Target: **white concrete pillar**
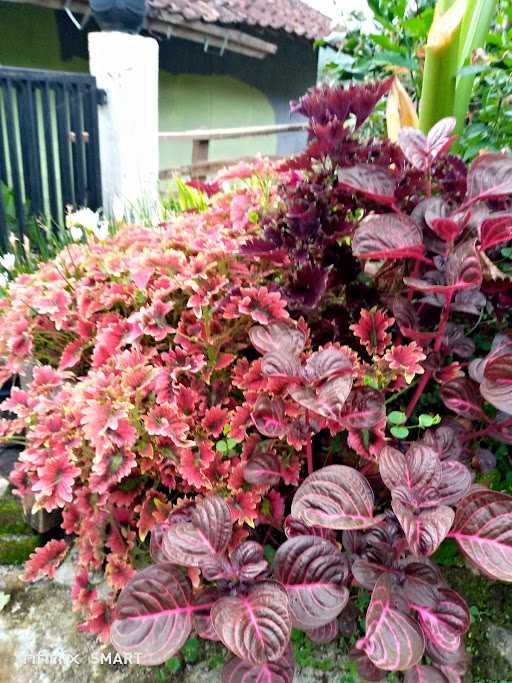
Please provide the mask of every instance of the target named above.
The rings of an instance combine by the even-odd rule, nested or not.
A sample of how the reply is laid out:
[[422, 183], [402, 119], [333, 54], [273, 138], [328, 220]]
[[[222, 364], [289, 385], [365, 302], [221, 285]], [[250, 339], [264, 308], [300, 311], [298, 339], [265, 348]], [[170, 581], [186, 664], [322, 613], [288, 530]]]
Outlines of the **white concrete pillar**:
[[93, 32], [88, 35], [89, 47], [90, 73], [96, 77], [98, 87], [106, 91], [107, 103], [99, 108], [100, 151], [104, 212], [112, 216], [113, 202], [121, 200], [128, 215], [143, 207], [146, 212], [149, 207], [154, 207], [158, 199], [159, 142], [158, 137], [158, 42], [151, 38], [117, 32]]

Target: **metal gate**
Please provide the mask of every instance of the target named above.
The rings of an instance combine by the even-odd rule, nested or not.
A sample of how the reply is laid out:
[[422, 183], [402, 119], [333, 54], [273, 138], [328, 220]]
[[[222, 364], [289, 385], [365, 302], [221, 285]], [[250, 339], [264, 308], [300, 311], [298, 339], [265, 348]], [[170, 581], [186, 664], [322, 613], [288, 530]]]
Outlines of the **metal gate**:
[[43, 220], [46, 225], [62, 225], [67, 207], [89, 207], [94, 210], [101, 206], [101, 179], [97, 106], [103, 102], [104, 92], [97, 89], [95, 78], [89, 75], [7, 67], [0, 67], [0, 242], [3, 249], [7, 248], [9, 232], [14, 230], [23, 238], [29, 220]]

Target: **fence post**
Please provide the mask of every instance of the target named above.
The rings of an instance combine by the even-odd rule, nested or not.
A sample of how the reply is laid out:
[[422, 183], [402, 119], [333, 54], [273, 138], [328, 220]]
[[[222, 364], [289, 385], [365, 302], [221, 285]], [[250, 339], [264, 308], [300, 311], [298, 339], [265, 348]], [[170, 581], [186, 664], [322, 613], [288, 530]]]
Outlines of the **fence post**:
[[154, 207], [158, 199], [158, 42], [151, 38], [117, 32], [90, 32], [89, 39], [90, 73], [96, 77], [98, 87], [106, 91], [106, 104], [99, 107], [100, 154], [104, 211], [111, 216], [114, 200], [122, 200], [126, 214], [143, 208]]

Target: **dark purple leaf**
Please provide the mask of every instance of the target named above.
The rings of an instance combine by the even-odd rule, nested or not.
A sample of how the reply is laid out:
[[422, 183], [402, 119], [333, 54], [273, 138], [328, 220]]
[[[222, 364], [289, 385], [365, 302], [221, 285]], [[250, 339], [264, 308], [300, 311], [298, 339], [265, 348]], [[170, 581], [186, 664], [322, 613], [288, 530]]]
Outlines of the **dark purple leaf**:
[[392, 507], [404, 531], [411, 553], [422, 556], [429, 556], [433, 554], [447, 535], [453, 523], [454, 513], [450, 507], [443, 505], [428, 509], [416, 510], [410, 508], [397, 499], [393, 499]]
[[462, 358], [467, 358], [473, 355], [475, 350], [475, 344], [470, 338], [465, 336], [464, 329], [462, 326], [454, 323], [448, 323], [446, 327], [443, 342], [444, 351], [455, 354]]
[[339, 620], [336, 619], [320, 627], [310, 630], [305, 630], [308, 637], [314, 642], [318, 644], [325, 644], [333, 641], [337, 637], [339, 628], [338, 621]]
[[366, 617], [366, 636], [357, 642], [357, 647], [365, 652], [374, 665], [381, 669], [389, 671], [404, 671], [419, 663], [423, 655], [425, 644], [423, 635], [417, 623], [409, 616], [393, 608], [392, 604], [391, 585], [390, 577], [384, 574], [379, 579], [373, 591], [371, 600]]
[[465, 674], [469, 669], [471, 658], [462, 646], [455, 652], [451, 652], [442, 649], [432, 641], [427, 639], [426, 644], [426, 654], [431, 658], [433, 665], [441, 671], [446, 677], [449, 683], [461, 683], [461, 676]]
[[276, 322], [267, 326], [257, 325], [252, 327], [249, 331], [249, 336], [252, 344], [259, 352], [263, 354], [271, 352], [286, 352], [297, 356], [304, 350], [306, 339], [304, 334], [301, 330], [289, 326], [282, 322]]
[[432, 666], [424, 665], [418, 665], [404, 673], [404, 683], [448, 683], [448, 679], [443, 674], [440, 670]]
[[485, 358], [474, 360], [469, 367], [469, 373], [474, 380], [480, 383], [480, 392], [484, 398], [497, 408], [512, 416], [512, 338], [503, 334], [497, 334], [494, 340], [489, 354]]
[[310, 386], [304, 387], [299, 387], [293, 386], [289, 389], [289, 393], [292, 398], [303, 407], [323, 417], [337, 421], [341, 420], [342, 409], [352, 387], [353, 380], [351, 376], [346, 375], [326, 380], [316, 389]]
[[409, 491], [431, 489], [435, 489], [441, 484], [441, 464], [434, 451], [428, 447], [420, 444], [414, 444], [405, 455], [396, 449], [388, 446], [384, 447], [379, 456], [379, 468], [381, 477], [385, 485], [392, 491], [398, 487], [406, 487]]
[[300, 377], [301, 366], [297, 357], [288, 351], [279, 350], [267, 353], [261, 358], [261, 367], [263, 375], [273, 377], [280, 378], [292, 381], [298, 381]]
[[271, 397], [260, 395], [257, 400], [251, 415], [252, 420], [255, 426], [262, 435], [274, 438], [280, 438], [286, 434], [287, 428], [285, 421], [284, 404], [280, 397]]
[[228, 504], [218, 495], [211, 495], [198, 503], [192, 513], [190, 522], [181, 522], [170, 526], [164, 533], [162, 540], [162, 551], [165, 557], [176, 564], [199, 567], [203, 563], [221, 554], [226, 550], [232, 535], [232, 525], [231, 514]]
[[480, 244], [480, 248], [485, 251], [495, 246], [512, 240], [512, 214], [508, 213], [501, 213], [499, 214], [494, 214], [482, 221], [479, 230]]
[[421, 442], [434, 450], [438, 456], [440, 460], [450, 459], [457, 460], [462, 453], [463, 448], [458, 435], [455, 430], [447, 426], [441, 426], [434, 430], [429, 429], [425, 433]]
[[382, 393], [370, 387], [359, 387], [352, 390], [344, 406], [341, 418], [344, 426], [348, 429], [352, 430], [363, 429], [369, 429], [375, 426], [381, 422], [385, 415], [385, 410], [384, 399]]
[[252, 541], [245, 541], [236, 547], [231, 556], [231, 563], [239, 580], [244, 581], [253, 581], [264, 572], [268, 569], [268, 564], [264, 557], [263, 547], [259, 543]]
[[491, 451], [483, 448], [479, 448], [474, 451], [471, 463], [473, 467], [480, 472], [484, 474], [488, 473], [493, 470], [496, 466], [497, 459], [495, 454]]
[[151, 558], [155, 563], [167, 561], [162, 549], [162, 539], [165, 531], [168, 525], [166, 524], [160, 524], [151, 531], [150, 542], [150, 554]]
[[333, 544], [326, 540], [309, 535], [291, 538], [278, 548], [274, 562], [274, 576], [285, 587], [289, 597], [292, 626], [309, 631], [320, 627], [335, 619], [342, 611], [348, 600], [349, 592], [345, 585], [348, 578], [348, 566], [345, 558]]
[[323, 268], [307, 264], [296, 272], [292, 280], [286, 290], [287, 299], [294, 301], [303, 306], [310, 308], [317, 306], [326, 291], [327, 287], [330, 270], [327, 268]]
[[279, 661], [284, 655], [288, 646], [291, 630], [291, 621], [288, 596], [285, 589], [275, 581], [262, 581], [251, 586], [246, 595], [225, 597], [217, 601], [212, 609], [211, 614], [215, 630], [226, 647], [238, 657], [251, 664], [262, 664], [272, 661]]
[[355, 663], [359, 675], [363, 680], [378, 683], [387, 681], [387, 672], [375, 666], [368, 657], [365, 652], [354, 647], [349, 654], [350, 659]]
[[244, 480], [250, 484], [259, 485], [266, 485], [273, 486], [277, 484], [281, 477], [279, 460], [275, 452], [268, 450], [254, 454], [249, 461], [245, 464], [243, 472]]
[[363, 558], [357, 558], [352, 562], [351, 571], [357, 584], [368, 590], [373, 590], [378, 579], [388, 568], [379, 563], [370, 561]]
[[376, 522], [373, 516], [373, 507], [374, 499], [372, 490], [366, 479], [355, 469], [341, 465], [332, 465], [316, 471], [309, 475], [295, 493], [291, 509], [291, 514], [308, 525], [325, 527], [333, 529], [361, 529], [373, 526]]
[[455, 120], [452, 116], [442, 119], [435, 124], [426, 136], [418, 129], [410, 127], [406, 127], [402, 128], [399, 134], [398, 143], [409, 162], [416, 168], [420, 170], [425, 170], [434, 161], [442, 156], [449, 148], [454, 138], [451, 137], [455, 126]]
[[467, 378], [457, 378], [447, 383], [441, 387], [440, 395], [445, 406], [457, 414], [470, 419], [485, 419], [485, 415], [482, 408], [482, 404], [480, 396], [478, 392], [478, 385], [474, 382]]
[[351, 637], [355, 632], [357, 628], [357, 624], [360, 613], [353, 599], [350, 599], [342, 612], [338, 618], [338, 627], [340, 635], [347, 637]]
[[463, 463], [452, 461], [446, 461], [441, 463], [442, 469], [442, 478], [435, 494], [432, 498], [438, 503], [444, 505], [452, 505], [458, 502], [458, 500], [468, 492], [472, 483], [472, 476], [468, 468]]
[[476, 488], [471, 491], [458, 503], [455, 518], [450, 536], [456, 540], [462, 551], [477, 568], [486, 575], [497, 580], [512, 582], [512, 497], [502, 493], [481, 488]]
[[502, 154], [495, 154], [489, 153], [478, 156], [472, 163], [469, 170], [467, 180], [467, 199], [473, 202], [491, 199], [512, 194], [512, 157]]
[[284, 521], [284, 531], [288, 539], [298, 536], [310, 535], [326, 539], [332, 543], [336, 543], [336, 534], [333, 530], [320, 527], [310, 526], [307, 525], [303, 522], [288, 515]]
[[483, 277], [479, 254], [476, 249], [475, 241], [469, 240], [458, 245], [447, 259], [445, 269], [445, 283], [438, 283], [425, 279], [421, 279], [413, 277], [404, 277], [404, 283], [410, 288], [417, 291], [433, 293], [443, 293], [451, 296], [456, 292], [467, 289], [477, 289], [481, 286]]
[[343, 168], [338, 171], [338, 181], [343, 188], [354, 193], [359, 193], [379, 203], [386, 205], [392, 205], [394, 202], [394, 193], [396, 186], [396, 180], [387, 168], [381, 167], [374, 165], [360, 164], [352, 167]]
[[369, 215], [361, 222], [353, 237], [352, 248], [354, 255], [362, 259], [382, 260], [408, 258], [415, 258], [422, 255], [424, 248], [421, 228], [408, 217], [391, 214]]
[[172, 563], [161, 563], [149, 567], [136, 574], [123, 589], [117, 601], [115, 616], [111, 629], [111, 641], [116, 650], [123, 655], [136, 656], [139, 664], [150, 665], [161, 664], [174, 655], [186, 641], [192, 629], [192, 587], [190, 581]]
[[302, 374], [304, 381], [309, 384], [316, 384], [320, 383], [324, 380], [342, 377], [351, 376], [353, 369], [353, 363], [342, 351], [333, 347], [331, 347], [313, 353], [308, 359], [303, 369]]
[[211, 618], [211, 608], [218, 600], [227, 594], [213, 585], [202, 590], [194, 596], [194, 609], [192, 619], [193, 627], [196, 633], [203, 639], [208, 640], [218, 641], [219, 638], [214, 628]]
[[276, 661], [259, 664], [251, 664], [242, 660], [237, 657], [232, 657], [224, 666], [221, 677], [221, 683], [292, 683], [295, 669], [295, 663], [291, 649], [290, 647], [283, 657]]

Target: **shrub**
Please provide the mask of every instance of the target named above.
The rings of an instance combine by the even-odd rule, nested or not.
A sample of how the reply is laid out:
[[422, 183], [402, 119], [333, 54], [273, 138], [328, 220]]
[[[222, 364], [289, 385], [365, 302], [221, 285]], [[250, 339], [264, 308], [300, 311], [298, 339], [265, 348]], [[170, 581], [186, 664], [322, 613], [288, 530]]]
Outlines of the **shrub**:
[[[2, 307], [3, 325], [0, 341], [5, 378], [36, 361], [29, 391], [14, 389], [5, 406], [18, 417], [2, 426], [6, 437], [26, 429], [27, 446], [12, 477], [19, 495], [34, 495], [37, 507], [63, 509], [63, 531], [76, 536], [75, 604], [86, 611], [85, 629], [109, 638], [122, 654], [138, 654], [140, 663], [159, 664], [175, 654], [193, 631], [202, 638], [222, 641], [232, 654], [222, 674], [227, 682], [254, 679], [292, 681], [294, 668], [290, 640], [293, 627], [320, 643], [357, 630], [358, 610], [352, 596], [357, 586], [372, 591], [364, 633], [351, 652], [362, 678], [379, 681], [387, 671], [406, 671], [406, 680], [459, 680], [470, 664], [462, 643], [470, 622], [467, 603], [449, 586], [433, 558], [445, 538], [454, 539], [472, 568], [496, 580], [512, 581], [512, 496], [483, 486], [482, 475], [494, 466], [493, 447], [512, 442], [511, 338], [501, 285], [510, 279], [499, 254], [512, 238], [512, 158], [484, 153], [469, 166], [449, 152], [455, 120], [443, 119], [427, 135], [404, 128], [397, 144], [360, 138], [358, 130], [390, 86], [389, 80], [374, 86], [312, 90], [294, 108], [310, 117], [310, 140], [306, 153], [278, 167], [239, 168], [230, 177], [231, 188], [212, 195], [206, 209], [152, 230], [127, 226], [109, 241], [74, 246], [33, 275], [18, 277]], [[68, 550], [67, 541], [55, 541], [36, 552], [27, 565], [27, 578], [51, 575]]]

